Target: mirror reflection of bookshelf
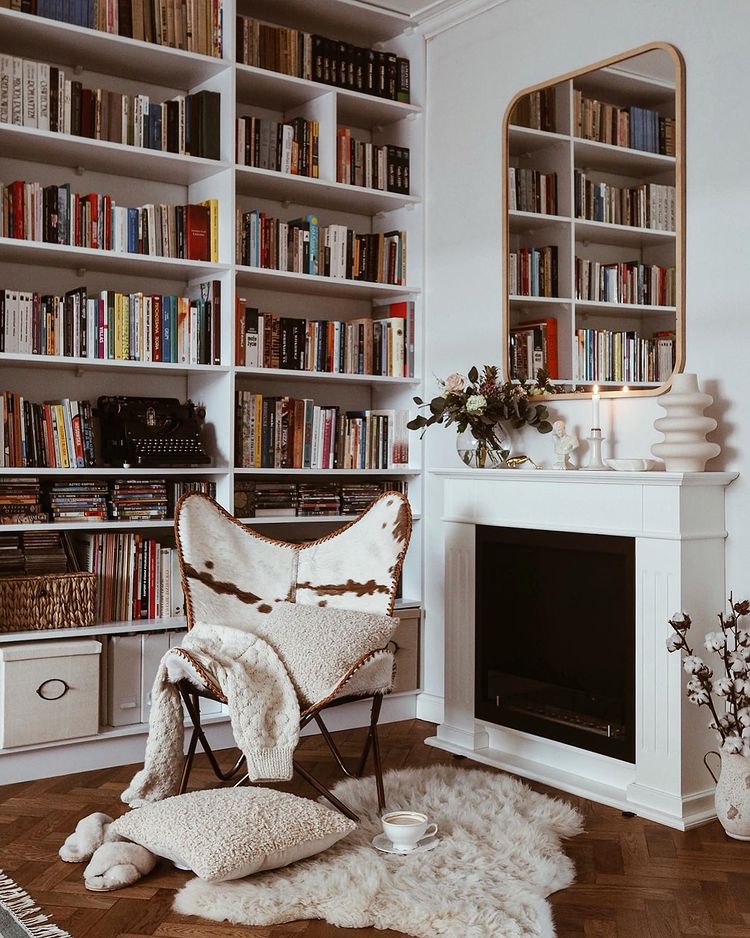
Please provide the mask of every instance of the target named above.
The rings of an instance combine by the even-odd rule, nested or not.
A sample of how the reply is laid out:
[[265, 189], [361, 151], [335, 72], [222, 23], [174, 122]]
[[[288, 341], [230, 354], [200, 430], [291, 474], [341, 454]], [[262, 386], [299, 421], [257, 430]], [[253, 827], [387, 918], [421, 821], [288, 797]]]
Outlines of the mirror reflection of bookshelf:
[[671, 46], [656, 44], [522, 95], [510, 107], [506, 120], [505, 157], [505, 225], [507, 250], [505, 259], [504, 352], [508, 376], [519, 381], [534, 376], [541, 367], [566, 391], [588, 393], [595, 382], [606, 390], [627, 387], [652, 394], [665, 384], [683, 359], [683, 296], [682, 99], [684, 83], [680, 56]]

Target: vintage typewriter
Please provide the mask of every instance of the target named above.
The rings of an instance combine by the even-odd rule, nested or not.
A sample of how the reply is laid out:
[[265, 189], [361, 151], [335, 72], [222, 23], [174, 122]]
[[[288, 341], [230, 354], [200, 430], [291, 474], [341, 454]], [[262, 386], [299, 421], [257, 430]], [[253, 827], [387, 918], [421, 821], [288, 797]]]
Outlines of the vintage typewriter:
[[97, 415], [100, 419], [103, 460], [109, 465], [126, 467], [163, 467], [187, 465], [204, 465], [212, 462], [201, 443], [200, 435], [205, 416], [205, 409], [188, 400], [185, 404], [173, 398], [107, 396], [98, 398]]

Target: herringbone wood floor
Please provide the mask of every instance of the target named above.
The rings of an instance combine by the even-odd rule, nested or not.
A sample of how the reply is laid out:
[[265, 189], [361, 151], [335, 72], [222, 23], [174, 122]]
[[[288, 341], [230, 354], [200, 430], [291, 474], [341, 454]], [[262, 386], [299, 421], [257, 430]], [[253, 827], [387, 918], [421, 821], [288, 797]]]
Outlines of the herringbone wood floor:
[[[716, 938], [750, 938], [750, 845], [728, 840], [716, 822], [684, 834], [635, 818], [623, 818], [619, 811], [570, 797], [586, 815], [586, 832], [566, 845], [577, 866], [577, 884], [551, 898], [560, 938], [681, 938], [685, 936], [712, 936]], [[57, 848], [82, 816], [97, 810], [116, 816], [125, 810], [118, 797], [135, 768], [128, 766], [14, 785], [0, 788], [0, 866], [34, 897], [55, 921], [77, 938], [320, 938], [341, 934], [341, 938], [398, 938], [398, 933], [372, 930], [340, 930], [321, 922], [302, 922], [262, 929], [213, 924], [171, 912], [173, 894], [189, 878], [163, 862], [142, 884], [111, 894], [88, 893], [82, 885], [82, 867], [57, 860]], [[412, 721], [382, 727], [383, 748], [387, 767], [420, 766], [452, 761], [450, 756], [422, 744], [433, 728], [429, 724]], [[298, 752], [311, 769], [324, 778], [329, 763], [320, 737], [307, 737]], [[343, 750], [354, 756], [364, 736], [363, 730], [337, 734]], [[209, 786], [214, 778], [201, 761], [193, 777], [196, 787]], [[288, 785], [289, 790], [309, 795], [300, 784]]]

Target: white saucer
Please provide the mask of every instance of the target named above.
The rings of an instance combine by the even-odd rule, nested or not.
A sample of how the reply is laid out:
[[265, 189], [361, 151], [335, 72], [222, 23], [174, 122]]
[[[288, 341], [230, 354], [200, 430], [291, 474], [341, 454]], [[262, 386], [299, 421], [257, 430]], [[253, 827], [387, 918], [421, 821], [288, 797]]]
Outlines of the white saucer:
[[407, 856], [419, 853], [427, 852], [437, 846], [439, 842], [439, 838], [435, 835], [426, 838], [422, 841], [412, 850], [407, 853], [396, 850], [391, 842], [384, 833], [380, 833], [371, 841], [371, 845], [380, 851], [393, 855], [402, 856]]

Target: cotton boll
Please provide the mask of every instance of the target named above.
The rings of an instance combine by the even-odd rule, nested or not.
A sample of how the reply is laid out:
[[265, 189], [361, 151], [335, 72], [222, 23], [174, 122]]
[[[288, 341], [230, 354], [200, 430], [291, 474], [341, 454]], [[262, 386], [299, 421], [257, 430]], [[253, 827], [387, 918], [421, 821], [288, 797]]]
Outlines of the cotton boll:
[[704, 641], [704, 647], [708, 650], [714, 652], [724, 651], [726, 646], [726, 638], [723, 632], [710, 632], [706, 634]]
[[691, 618], [687, 613], [679, 612], [673, 615], [670, 621], [674, 628], [681, 632], [687, 631], [691, 625]]
[[682, 636], [675, 634], [670, 634], [666, 640], [666, 646], [669, 653], [673, 652], [678, 650], [683, 647], [683, 640]]
[[696, 674], [705, 668], [705, 663], [699, 656], [693, 655], [685, 658], [683, 665], [685, 671], [689, 674]]
[[731, 693], [733, 689], [733, 683], [730, 678], [723, 677], [714, 682], [713, 688], [716, 694], [722, 697], [728, 697]]
[[742, 753], [744, 745], [742, 738], [737, 736], [729, 736], [725, 738], [722, 747], [722, 752], [729, 754], [737, 754]]

